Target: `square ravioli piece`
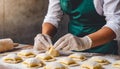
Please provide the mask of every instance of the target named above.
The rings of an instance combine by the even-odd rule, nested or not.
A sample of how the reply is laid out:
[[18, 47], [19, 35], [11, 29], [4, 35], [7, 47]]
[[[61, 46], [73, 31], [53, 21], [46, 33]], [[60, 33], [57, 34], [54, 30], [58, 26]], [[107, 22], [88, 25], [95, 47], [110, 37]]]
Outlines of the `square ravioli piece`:
[[119, 68], [120, 69], [120, 60], [115, 61], [112, 65], [112, 67], [117, 68]]
[[80, 53], [75, 53], [73, 54], [72, 54], [67, 57], [72, 58], [75, 60], [79, 60], [82, 61], [86, 60], [86, 56]]
[[49, 54], [54, 57], [58, 57], [60, 54], [58, 50], [56, 50], [52, 45], [49, 50], [45, 52], [48, 54]]
[[57, 61], [60, 62], [62, 64], [64, 64], [70, 66], [75, 66], [79, 65], [76, 61], [71, 58], [67, 57], [62, 57], [64, 58], [61, 58]]
[[30, 58], [26, 59], [23, 63], [25, 65], [30, 68], [35, 67], [43, 67], [45, 65], [42, 61], [37, 59], [38, 58]]
[[90, 61], [86, 61], [83, 63], [82, 64], [80, 67], [80, 69], [103, 69], [101, 65], [96, 62], [90, 62], [92, 61], [88, 62]]
[[57, 62], [53, 62], [48, 64], [43, 68], [46, 69], [69, 69], [67, 67]]
[[56, 59], [54, 57], [46, 53], [43, 53], [39, 54], [35, 57], [41, 60], [51, 62], [49, 61], [54, 61]]
[[3, 57], [3, 61], [7, 63], [15, 63], [13, 64], [17, 63], [22, 62], [22, 58], [18, 56], [16, 55], [18, 54], [8, 54], [7, 56]]
[[111, 63], [108, 61], [108, 60], [101, 56], [94, 56], [88, 60], [97, 62], [102, 65], [107, 65]]
[[17, 55], [21, 57], [28, 58], [35, 57], [37, 55], [33, 54], [35, 53], [30, 50], [23, 50], [19, 52], [18, 53]]

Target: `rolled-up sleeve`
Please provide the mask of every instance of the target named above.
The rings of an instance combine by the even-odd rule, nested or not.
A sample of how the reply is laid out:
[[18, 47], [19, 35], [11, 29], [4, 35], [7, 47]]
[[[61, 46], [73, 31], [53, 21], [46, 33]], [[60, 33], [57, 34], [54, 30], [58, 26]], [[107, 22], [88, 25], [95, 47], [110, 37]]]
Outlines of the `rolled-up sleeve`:
[[63, 15], [63, 13], [60, 7], [60, 0], [49, 0], [49, 4], [47, 13], [44, 20], [43, 24], [47, 22], [51, 24], [57, 28], [58, 28], [58, 24], [61, 19], [61, 18]]
[[106, 16], [106, 18], [107, 24], [106, 22], [105, 26], [110, 28], [114, 31], [116, 35], [116, 39], [119, 40], [120, 40], [120, 0], [104, 0], [103, 8], [104, 16]]

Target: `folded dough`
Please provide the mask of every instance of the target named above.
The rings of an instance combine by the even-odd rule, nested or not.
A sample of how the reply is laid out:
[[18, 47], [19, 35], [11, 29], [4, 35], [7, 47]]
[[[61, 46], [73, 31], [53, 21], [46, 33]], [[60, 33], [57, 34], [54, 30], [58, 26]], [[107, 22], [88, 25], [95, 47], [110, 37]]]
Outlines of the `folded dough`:
[[72, 54], [67, 57], [72, 58], [73, 58], [73, 59], [82, 61], [86, 60], [86, 56], [80, 53], [76, 53]]
[[5, 39], [0, 39], [0, 52], [4, 52], [10, 50], [14, 48], [14, 44], [12, 40], [13, 39], [7, 38]]
[[8, 55], [3, 58], [4, 62], [9, 63], [18, 63], [22, 61], [22, 58], [18, 56], [16, 55], [18, 54], [10, 54]]
[[95, 56], [91, 58], [88, 60], [98, 62], [99, 64], [104, 65], [110, 64], [110, 62], [108, 60], [101, 56]]
[[43, 68], [46, 69], [69, 69], [67, 67], [57, 62], [53, 62], [48, 64]]
[[71, 66], [75, 66], [78, 65], [75, 60], [71, 59], [73, 58], [66, 57], [62, 57], [64, 58], [61, 58], [57, 61], [63, 64]]
[[101, 65], [96, 62], [87, 61], [83, 63], [82, 64], [80, 67], [80, 69], [103, 69]]
[[35, 57], [35, 54], [30, 50], [23, 50], [19, 52], [18, 51], [18, 56], [27, 58], [34, 57]]
[[45, 52], [48, 54], [53, 55], [51, 56], [56, 57], [60, 55], [58, 51], [59, 50], [56, 50], [52, 45], [49, 50]]
[[39, 54], [35, 57], [37, 58], [44, 61], [54, 61], [56, 59], [54, 57], [46, 53], [42, 53], [40, 54]]
[[28, 67], [32, 68], [33, 67], [43, 67], [44, 65], [44, 63], [40, 60], [39, 60], [36, 58], [29, 58], [27, 59], [22, 63]]
[[117, 61], [112, 64], [112, 67], [119, 68], [120, 69], [120, 60]]

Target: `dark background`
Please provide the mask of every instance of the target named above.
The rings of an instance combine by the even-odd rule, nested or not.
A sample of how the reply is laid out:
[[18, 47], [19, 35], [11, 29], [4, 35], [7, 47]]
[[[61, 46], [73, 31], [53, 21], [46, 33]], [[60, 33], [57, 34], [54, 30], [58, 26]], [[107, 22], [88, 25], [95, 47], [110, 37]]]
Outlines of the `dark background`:
[[[18, 42], [24, 44], [33, 44], [34, 40], [33, 42], [35, 36], [39, 33], [41, 33], [41, 26], [45, 15], [46, 15], [48, 4], [48, 0], [0, 0], [0, 38], [11, 38], [15, 41], [13, 42]], [[60, 27], [58, 28], [58, 32], [54, 38], [54, 41], [58, 39], [58, 38], [66, 33], [67, 33], [67, 23], [68, 19], [66, 19], [66, 16], [65, 16], [60, 23]]]

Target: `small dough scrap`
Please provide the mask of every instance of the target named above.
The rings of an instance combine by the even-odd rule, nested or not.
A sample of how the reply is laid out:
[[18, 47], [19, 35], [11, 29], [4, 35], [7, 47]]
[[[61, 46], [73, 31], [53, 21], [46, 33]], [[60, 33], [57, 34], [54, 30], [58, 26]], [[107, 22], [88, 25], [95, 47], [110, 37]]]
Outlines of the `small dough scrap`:
[[85, 61], [80, 67], [80, 69], [103, 69], [103, 67], [99, 64], [96, 62], [89, 61]]
[[119, 68], [120, 69], [120, 60], [117, 61], [112, 64], [112, 67]]
[[53, 56], [54, 57], [58, 57], [60, 54], [58, 50], [56, 50], [52, 45], [49, 50], [45, 52]]
[[42, 61], [37, 59], [38, 58], [30, 58], [26, 59], [23, 63], [25, 65], [30, 68], [35, 67], [43, 67], [45, 65]]
[[79, 65], [76, 61], [71, 58], [67, 57], [62, 57], [64, 58], [61, 58], [57, 61], [60, 62], [62, 64], [64, 64], [70, 66], [75, 66]]
[[73, 54], [72, 54], [67, 57], [72, 58], [75, 60], [79, 60], [82, 61], [86, 60], [86, 56], [80, 53], [75, 53]]
[[15, 64], [21, 62], [22, 62], [22, 58], [18, 56], [16, 55], [18, 54], [9, 54], [3, 58], [4, 62], [9, 63]]
[[108, 61], [108, 60], [101, 56], [95, 56], [91, 58], [88, 60], [97, 62], [102, 65], [107, 65], [111, 63]]
[[67, 67], [57, 62], [52, 62], [48, 64], [43, 68], [46, 69], [69, 69]]
[[39, 54], [35, 57], [37, 58], [44, 61], [50, 62], [51, 61], [55, 61], [55, 58], [52, 56], [46, 53], [42, 53], [40, 54]]
[[28, 50], [23, 50], [19, 52], [18, 51], [18, 56], [22, 57], [27, 58], [35, 57], [36, 56], [32, 51]]

